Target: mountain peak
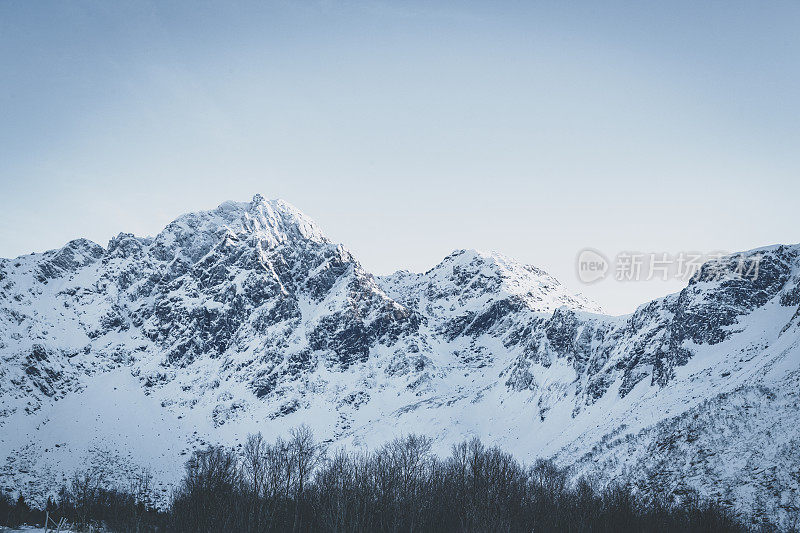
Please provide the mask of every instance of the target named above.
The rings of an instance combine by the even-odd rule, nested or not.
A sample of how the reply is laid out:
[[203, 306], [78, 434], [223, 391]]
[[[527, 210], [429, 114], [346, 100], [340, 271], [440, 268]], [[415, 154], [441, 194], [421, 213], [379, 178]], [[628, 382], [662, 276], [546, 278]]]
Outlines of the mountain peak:
[[267, 233], [274, 237], [275, 244], [295, 239], [303, 239], [318, 242], [328, 242], [319, 225], [292, 204], [281, 199], [267, 200], [261, 194], [256, 194], [248, 206], [246, 220], [252, 223], [247, 228], [253, 231]]
[[524, 264], [497, 251], [485, 251], [474, 249], [457, 249], [447, 256], [436, 268], [444, 264], [465, 265], [481, 265], [494, 271], [494, 273], [501, 275], [510, 275], [515, 271], [525, 271], [532, 274], [540, 276], [548, 276], [546, 272], [532, 265]]
[[157, 256], [164, 260], [171, 260], [177, 252], [193, 263], [207, 253], [224, 235], [232, 235], [241, 238], [255, 238], [266, 248], [273, 248], [289, 242], [310, 241], [317, 243], [328, 243], [327, 239], [317, 224], [294, 206], [283, 200], [268, 200], [257, 193], [250, 202], [224, 202], [215, 209], [190, 213], [180, 216], [168, 225], [155, 239], [153, 243]]
[[601, 312], [600, 306], [579, 294], [573, 294], [556, 279], [543, 270], [531, 265], [526, 265], [495, 251], [485, 252], [472, 249], [458, 249], [449, 254], [438, 264], [424, 273], [418, 274], [403, 271], [379, 278], [383, 289], [391, 296], [401, 302], [410, 303], [421, 296], [428, 301], [436, 300], [443, 308], [454, 304], [474, 311], [485, 308], [494, 301], [508, 299], [521, 299], [532, 311], [550, 313], [563, 305], [571, 309], [593, 312]]

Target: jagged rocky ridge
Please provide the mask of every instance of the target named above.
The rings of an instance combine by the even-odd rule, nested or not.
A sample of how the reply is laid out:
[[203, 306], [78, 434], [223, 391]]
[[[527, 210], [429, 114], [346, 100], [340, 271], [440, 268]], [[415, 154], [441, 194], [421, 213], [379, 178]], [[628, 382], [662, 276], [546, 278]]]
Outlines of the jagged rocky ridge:
[[[645, 304], [630, 316], [610, 317], [542, 271], [499, 255], [457, 250], [427, 272], [374, 277], [344, 247], [329, 242], [317, 225], [289, 204], [256, 196], [250, 203], [224, 203], [216, 210], [180, 216], [153, 239], [121, 234], [104, 247], [81, 238], [53, 251], [0, 261], [0, 486], [40, 498], [78, 467], [88, 465], [117, 483], [141, 466], [152, 468], [165, 493], [179, 475], [183, 456], [208, 442], [235, 442], [252, 430], [274, 435], [303, 422], [334, 445], [373, 446], [396, 434], [413, 431], [437, 436], [442, 449], [471, 434], [502, 445], [525, 459], [551, 455], [603, 480], [630, 481], [645, 491], [668, 490], [679, 496], [691, 487], [743, 511], [756, 510], [785, 521], [794, 516], [800, 480], [797, 389], [800, 366], [800, 246], [774, 246], [709, 262], [683, 291]], [[781, 453], [751, 450], [770, 423]], [[761, 257], [756, 279], [736, 274], [736, 264], [755, 255]], [[753, 457], [733, 472], [725, 455]], [[692, 416], [711, 418], [715, 423], [692, 423]], [[743, 402], [760, 408], [740, 410]]]

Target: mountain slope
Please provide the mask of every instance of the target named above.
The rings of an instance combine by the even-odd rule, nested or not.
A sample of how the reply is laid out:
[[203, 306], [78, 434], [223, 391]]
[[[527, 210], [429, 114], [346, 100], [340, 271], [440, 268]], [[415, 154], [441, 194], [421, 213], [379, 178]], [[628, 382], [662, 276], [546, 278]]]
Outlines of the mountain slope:
[[[0, 261], [0, 486], [36, 499], [45, 496], [78, 467], [91, 466], [109, 482], [124, 483], [141, 467], [150, 467], [164, 491], [181, 476], [182, 457], [209, 442], [235, 443], [254, 430], [273, 436], [301, 423], [309, 423], [320, 437], [336, 445], [375, 446], [397, 434], [413, 431], [436, 436], [439, 452], [473, 434], [528, 459], [552, 455], [604, 480], [627, 480], [648, 491], [665, 486], [679, 495], [688, 485], [717, 498], [721, 487], [748, 487], [723, 496], [743, 512], [759, 506], [787, 521], [800, 485], [798, 456], [790, 451], [753, 455], [754, 470], [741, 472], [721, 467], [718, 459], [758, 444], [769, 423], [790, 448], [797, 438], [798, 403], [786, 389], [796, 388], [800, 331], [800, 246], [774, 246], [709, 262], [682, 292], [645, 304], [629, 317], [608, 317], [584, 297], [573, 294], [547, 273], [496, 254], [458, 250], [427, 272], [374, 277], [342, 246], [331, 243], [314, 223], [289, 204], [256, 196], [250, 203], [224, 203], [215, 210], [180, 216], [153, 239], [120, 234], [105, 248], [85, 240], [72, 241], [59, 250]], [[738, 267], [758, 256], [758, 276], [743, 276]], [[763, 473], [775, 468], [790, 472], [765, 478]], [[760, 406], [734, 417], [744, 403]], [[698, 423], [719, 413], [722, 421]]]

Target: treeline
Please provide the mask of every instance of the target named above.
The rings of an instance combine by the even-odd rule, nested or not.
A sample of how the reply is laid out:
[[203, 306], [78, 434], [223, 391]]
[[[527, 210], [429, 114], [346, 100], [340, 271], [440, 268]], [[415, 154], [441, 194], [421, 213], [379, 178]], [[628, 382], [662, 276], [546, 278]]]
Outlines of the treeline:
[[487, 447], [476, 439], [454, 446], [449, 457], [443, 459], [431, 453], [431, 439], [414, 435], [398, 439], [371, 453], [337, 451], [329, 456], [307, 428], [294, 429], [289, 439], [267, 443], [260, 434], [250, 436], [239, 450], [215, 446], [195, 453], [186, 464], [186, 474], [167, 511], [155, 511], [140, 496], [97, 489], [78, 475], [69, 489], [62, 489], [58, 503], [51, 503], [54, 512], [83, 527], [102, 525], [111, 531], [230, 532], [502, 532], [596, 532], [751, 531], [723, 508], [693, 497], [676, 504], [660, 499], [639, 499], [625, 486], [599, 488], [585, 478], [572, 483], [568, 471], [544, 459], [526, 467], [497, 447]]
[[64, 485], [59, 489], [57, 499], [49, 498], [44, 508], [31, 508], [21, 495], [15, 502], [5, 495], [0, 495], [0, 525], [15, 527], [23, 525], [45, 526], [45, 519], [49, 515], [53, 521], [49, 524], [54, 530], [53, 524], [64, 518], [72, 531], [106, 530], [123, 532], [136, 531], [148, 532], [168, 531], [169, 514], [158, 510], [152, 505], [151, 474], [145, 470], [136, 476], [126, 490], [104, 488], [102, 479], [94, 476], [88, 471], [75, 474], [69, 485]]

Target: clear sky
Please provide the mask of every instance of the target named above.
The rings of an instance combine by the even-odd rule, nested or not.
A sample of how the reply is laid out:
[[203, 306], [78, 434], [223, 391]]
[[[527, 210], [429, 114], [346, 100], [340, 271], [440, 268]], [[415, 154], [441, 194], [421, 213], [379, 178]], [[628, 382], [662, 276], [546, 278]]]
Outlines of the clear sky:
[[120, 231], [152, 235], [182, 212], [210, 208], [228, 199], [246, 201], [255, 193], [286, 199], [317, 220], [333, 240], [345, 243], [372, 272], [385, 273], [401, 268], [425, 271], [455, 247], [494, 250], [546, 269], [616, 313], [628, 312], [648, 299], [680, 289], [680, 282], [620, 283], [610, 279], [587, 287], [576, 281], [575, 258], [580, 249], [591, 246], [611, 256], [623, 251], [742, 250], [800, 238], [800, 2], [308, 2], [114, 2], [98, 1], [36, 2], [3, 0], [0, 9], [0, 257], [59, 247], [79, 235], [103, 244]]

